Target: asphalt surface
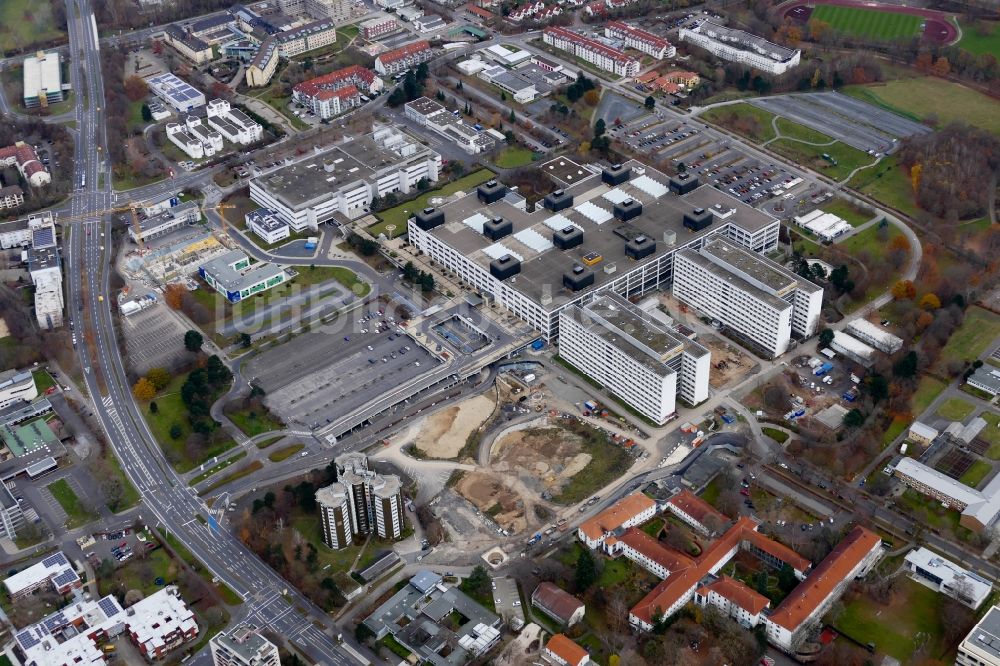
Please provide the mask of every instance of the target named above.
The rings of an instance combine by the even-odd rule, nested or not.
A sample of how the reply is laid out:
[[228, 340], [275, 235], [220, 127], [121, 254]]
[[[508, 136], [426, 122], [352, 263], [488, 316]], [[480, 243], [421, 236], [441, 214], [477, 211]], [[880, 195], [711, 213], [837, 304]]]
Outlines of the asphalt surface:
[[[328, 618], [227, 532], [212, 532], [194, 518], [208, 513], [202, 501], [192, 495], [167, 464], [130, 395], [110, 309], [109, 270], [111, 263], [110, 220], [99, 216], [113, 201], [109, 172], [98, 189], [98, 174], [107, 142], [102, 111], [104, 104], [99, 44], [93, 28], [91, 0], [68, 0], [69, 31], [72, 59], [71, 78], [79, 84], [78, 70], [86, 69], [87, 91], [77, 96], [77, 114], [80, 130], [75, 154], [76, 184], [87, 183], [72, 195], [71, 212], [85, 220], [69, 229], [65, 250], [70, 316], [86, 343], [78, 348], [89, 394], [96, 397], [96, 413], [128, 477], [144, 498], [143, 520], [158, 525], [181, 541], [212, 573], [248, 602], [237, 610], [286, 637], [315, 662], [340, 666], [354, 663], [331, 638]], [[188, 179], [184, 176], [128, 193], [131, 199], [179, 189]], [[205, 175], [190, 174], [192, 183]]]

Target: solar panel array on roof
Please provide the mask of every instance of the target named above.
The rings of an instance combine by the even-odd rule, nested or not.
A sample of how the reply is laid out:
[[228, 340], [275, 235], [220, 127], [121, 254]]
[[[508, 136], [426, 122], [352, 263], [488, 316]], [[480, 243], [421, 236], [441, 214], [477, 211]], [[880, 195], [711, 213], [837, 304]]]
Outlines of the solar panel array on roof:
[[79, 578], [73, 570], [66, 570], [52, 578], [53, 586], [59, 587], [73, 582]]
[[50, 226], [43, 226], [33, 230], [32, 235], [32, 245], [36, 248], [41, 248], [53, 246], [55, 243], [54, 229]]
[[650, 196], [657, 199], [663, 196], [668, 192], [668, 188], [662, 184], [646, 175], [642, 175], [632, 180], [631, 184]]
[[536, 252], [540, 253], [552, 248], [553, 246], [552, 242], [534, 230], [529, 228], [514, 234], [514, 238]]
[[53, 633], [62, 627], [68, 624], [68, 621], [63, 612], [59, 612], [44, 619], [43, 619], [41, 623], [49, 633]]
[[63, 553], [60, 551], [42, 560], [42, 564], [46, 567], [51, 567], [55, 566], [59, 564], [63, 564], [68, 566], [68, 561]]
[[105, 597], [99, 600], [98, 604], [100, 608], [105, 614], [109, 618], [113, 617], [122, 611], [116, 600], [112, 597]]
[[35, 635], [31, 629], [27, 629], [17, 634], [17, 641], [22, 647], [22, 649], [29, 649], [40, 643], [40, 639]]
[[615, 204], [620, 204], [631, 196], [619, 188], [615, 188], [601, 195], [603, 198]]
[[483, 252], [493, 259], [499, 259], [504, 256], [508, 255], [515, 258], [519, 261], [523, 261], [523, 257], [513, 251], [502, 243], [495, 243], [483, 249]]
[[602, 224], [613, 218], [613, 214], [609, 211], [594, 204], [589, 200], [575, 207], [575, 210], [588, 219], [598, 225]]
[[474, 230], [479, 234], [483, 233], [483, 224], [490, 219], [481, 213], [476, 213], [476, 214], [462, 221], [463, 223]]

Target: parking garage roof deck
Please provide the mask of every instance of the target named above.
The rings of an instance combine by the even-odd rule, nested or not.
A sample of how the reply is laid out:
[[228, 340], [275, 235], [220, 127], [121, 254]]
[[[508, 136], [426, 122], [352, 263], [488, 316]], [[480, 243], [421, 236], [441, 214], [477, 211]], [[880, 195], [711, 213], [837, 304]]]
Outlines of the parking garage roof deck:
[[[480, 202], [475, 191], [439, 208], [445, 215], [445, 224], [432, 230], [433, 235], [487, 271], [492, 258], [484, 250], [495, 242], [462, 222], [479, 214], [488, 218], [501, 217], [513, 223], [513, 233], [496, 242], [521, 258], [521, 272], [505, 282], [535, 302], [541, 302], [543, 295], [551, 295], [550, 311], [586, 292], [598, 290], [638, 265], [652, 262], [690, 242], [717, 232], [724, 224], [733, 223], [752, 234], [775, 222], [773, 218], [707, 185], [685, 195], [665, 194], [656, 199], [634, 184], [636, 178], [643, 176], [667, 188], [669, 177], [634, 160], [626, 164], [632, 167], [632, 181], [612, 187], [602, 182], [599, 173], [564, 158], [557, 158], [551, 171], [547, 162], [540, 170], [551, 175], [574, 199], [574, 206], [555, 213], [537, 204], [534, 212], [528, 213], [503, 200], [487, 205]], [[568, 250], [549, 248], [538, 252], [514, 237], [529, 229], [550, 240], [553, 232], [572, 224], [584, 230], [583, 244]], [[625, 224], [613, 218], [598, 224], [580, 212], [581, 203], [588, 202], [604, 210], [610, 219], [614, 204], [603, 196], [614, 190], [619, 199], [630, 198], [643, 204], [643, 213]], [[702, 231], [693, 231], [683, 226], [683, 215], [698, 207], [709, 209], [717, 204], [728, 214], [723, 220], [716, 214], [711, 225]], [[587, 265], [595, 274], [594, 286], [572, 293], [563, 288], [562, 275], [572, 272], [574, 265]], [[632, 238], [643, 235], [656, 242], [656, 252], [638, 262], [625, 255], [626, 239], [621, 233]], [[675, 243], [668, 245], [664, 240], [664, 232], [675, 233]], [[585, 255], [600, 255], [599, 262], [584, 261]], [[612, 264], [616, 267], [613, 273], [605, 272]]]

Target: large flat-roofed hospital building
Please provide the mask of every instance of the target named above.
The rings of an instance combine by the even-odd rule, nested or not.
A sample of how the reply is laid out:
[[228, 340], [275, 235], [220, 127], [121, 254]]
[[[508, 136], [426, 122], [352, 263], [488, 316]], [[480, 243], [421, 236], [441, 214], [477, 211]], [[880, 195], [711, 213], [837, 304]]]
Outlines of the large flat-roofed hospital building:
[[574, 305], [561, 311], [560, 322], [559, 353], [562, 358], [605, 386], [650, 420], [662, 425], [675, 416], [677, 395], [692, 406], [708, 399], [711, 357], [707, 349], [659, 322], [614, 292], [605, 292], [585, 307]]
[[253, 179], [250, 183], [250, 197], [261, 206], [272, 211], [296, 232], [317, 228], [318, 224], [329, 221], [339, 214], [347, 219], [354, 219], [366, 213], [374, 197], [394, 193], [409, 193], [423, 177], [432, 183], [438, 179], [442, 163], [440, 154], [422, 145], [418, 140], [394, 127], [380, 127], [370, 134], [354, 138], [318, 155]]
[[543, 338], [553, 342], [559, 335], [560, 312], [572, 306], [588, 304], [600, 291], [612, 291], [628, 298], [668, 286], [674, 275], [675, 256], [683, 249], [699, 250], [709, 238], [721, 237], [757, 253], [772, 251], [778, 245], [779, 221], [712, 187], [699, 186], [697, 176], [671, 177], [636, 161], [611, 166], [583, 165], [561, 156], [539, 166], [560, 187], [527, 213], [523, 198], [496, 181], [487, 182], [472, 193], [436, 209], [423, 209], [408, 221], [409, 241], [419, 250], [458, 275], [459, 279], [540, 331]]

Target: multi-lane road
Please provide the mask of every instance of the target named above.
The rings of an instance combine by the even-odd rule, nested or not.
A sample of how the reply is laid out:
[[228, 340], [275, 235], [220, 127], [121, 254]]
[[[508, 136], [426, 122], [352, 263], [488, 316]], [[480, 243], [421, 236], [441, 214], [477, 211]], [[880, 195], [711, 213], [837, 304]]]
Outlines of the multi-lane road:
[[[87, 87], [77, 97], [76, 111], [79, 129], [75, 155], [74, 193], [70, 204], [72, 224], [64, 230], [69, 318], [83, 342], [79, 349], [87, 389], [94, 399], [95, 411], [126, 473], [143, 497], [142, 519], [175, 536], [219, 579], [247, 601], [241, 613], [287, 638], [302, 652], [318, 663], [341, 666], [356, 663], [334, 640], [327, 616], [225, 531], [212, 532], [195, 517], [208, 514], [203, 502], [191, 493], [166, 462], [131, 397], [116, 337], [110, 307], [109, 276], [112, 262], [111, 221], [102, 213], [112, 205], [111, 178], [105, 167], [106, 135], [102, 111], [104, 103], [99, 44], [93, 24], [91, 0], [66, 0], [73, 78]], [[152, 187], [146, 192], [130, 193], [130, 198], [156, 194], [162, 190]], [[178, 188], [180, 178], [159, 187]], [[88, 75], [79, 78], [81, 67]]]

